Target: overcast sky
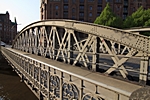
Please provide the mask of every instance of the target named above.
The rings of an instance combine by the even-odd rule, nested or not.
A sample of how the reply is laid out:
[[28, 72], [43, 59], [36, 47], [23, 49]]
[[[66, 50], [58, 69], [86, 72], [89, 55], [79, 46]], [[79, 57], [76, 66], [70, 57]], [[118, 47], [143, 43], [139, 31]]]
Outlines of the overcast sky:
[[33, 22], [41, 20], [40, 19], [40, 0], [0, 0], [0, 13], [6, 13], [6, 11], [8, 11], [10, 15], [10, 20], [14, 22], [14, 17], [16, 17], [17, 23], [22, 25], [18, 25], [18, 31], [19, 31], [24, 27], [29, 24]]

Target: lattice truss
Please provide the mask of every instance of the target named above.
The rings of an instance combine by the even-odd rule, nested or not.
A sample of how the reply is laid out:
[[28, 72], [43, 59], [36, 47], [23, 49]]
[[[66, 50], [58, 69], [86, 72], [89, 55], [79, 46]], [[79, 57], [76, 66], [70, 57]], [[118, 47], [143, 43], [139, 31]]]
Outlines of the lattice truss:
[[[134, 56], [137, 55], [141, 56], [140, 69], [140, 73], [142, 73], [140, 76], [141, 80], [145, 80], [147, 79], [148, 69], [148, 59], [149, 59], [148, 55], [149, 39], [148, 39], [144, 37], [135, 35], [130, 33], [131, 34], [126, 34], [126, 32], [118, 33], [118, 30], [112, 31], [112, 29], [106, 29], [109, 30], [106, 34], [102, 27], [98, 28], [94, 26], [94, 27], [89, 25], [88, 27], [92, 27], [92, 29], [84, 28], [83, 31], [81, 26], [81, 29], [73, 28], [50, 26], [45, 26], [47, 25], [43, 26], [32, 27], [25, 30], [18, 36], [17, 37], [13, 47], [20, 50], [31, 53], [51, 58], [51, 59], [60, 60], [64, 62], [69, 63], [73, 65], [79, 65], [95, 71], [100, 67], [99, 62], [100, 64], [99, 58], [100, 60], [100, 53], [106, 53], [110, 55], [112, 60], [113, 60], [114, 64], [105, 71], [105, 73], [109, 74], [116, 70], [118, 70], [124, 78], [127, 78], [128, 73], [124, 65], [124, 63]], [[121, 58], [119, 58], [118, 55], [125, 55]], [[102, 29], [102, 34], [98, 34], [101, 33], [100, 29], [101, 31]], [[115, 32], [113, 33], [108, 33], [110, 32]], [[117, 32], [118, 36], [116, 34]], [[133, 41], [134, 43], [131, 42]], [[144, 51], [147, 50], [146, 52]]]

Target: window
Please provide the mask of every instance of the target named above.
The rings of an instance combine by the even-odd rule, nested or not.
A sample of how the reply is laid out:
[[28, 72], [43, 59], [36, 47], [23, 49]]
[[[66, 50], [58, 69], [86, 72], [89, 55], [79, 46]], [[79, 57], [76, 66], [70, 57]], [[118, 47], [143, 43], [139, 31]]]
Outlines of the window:
[[92, 17], [92, 13], [90, 11], [89, 16]]
[[79, 15], [81, 17], [85, 16], [84, 15], [84, 12], [80, 12]]
[[97, 16], [100, 16], [101, 13], [97, 13]]
[[123, 19], [126, 19], [127, 15], [123, 14]]
[[92, 10], [92, 6], [90, 6], [90, 10]]
[[102, 6], [98, 6], [97, 10], [100, 11], [102, 11]]
[[72, 19], [75, 20], [75, 16], [72, 16]]
[[58, 12], [56, 12], [56, 16], [58, 16]]
[[124, 7], [124, 12], [128, 12], [128, 8], [126, 7]]
[[106, 0], [106, 2], [111, 2], [111, 0]]
[[102, 0], [98, 0], [98, 3], [102, 3]]
[[58, 10], [58, 5], [56, 5], [55, 9]]
[[64, 11], [66, 12], [63, 12], [63, 14], [64, 18], [68, 18], [68, 12]]
[[80, 0], [80, 3], [84, 3], [84, 0]]
[[88, 0], [89, 2], [93, 2], [95, 0]]
[[128, 1], [124, 1], [124, 5], [128, 6], [126, 5], [128, 5]]
[[84, 10], [84, 5], [80, 5], [79, 8], [80, 10]]
[[68, 5], [64, 5], [64, 10], [68, 10]]
[[64, 0], [64, 3], [68, 3], [68, 0]]
[[72, 13], [75, 13], [75, 8], [72, 8]]

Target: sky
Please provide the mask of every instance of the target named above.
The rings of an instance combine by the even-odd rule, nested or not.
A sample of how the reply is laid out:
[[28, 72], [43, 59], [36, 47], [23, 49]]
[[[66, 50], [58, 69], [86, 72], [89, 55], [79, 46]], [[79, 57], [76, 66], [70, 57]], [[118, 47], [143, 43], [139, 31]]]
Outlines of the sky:
[[0, 13], [5, 14], [7, 10], [9, 12], [10, 18], [10, 19], [13, 23], [14, 21], [15, 16], [17, 21], [18, 27], [17, 31], [18, 30], [19, 31], [26, 26], [32, 23], [40, 20], [40, 0], [0, 0]]

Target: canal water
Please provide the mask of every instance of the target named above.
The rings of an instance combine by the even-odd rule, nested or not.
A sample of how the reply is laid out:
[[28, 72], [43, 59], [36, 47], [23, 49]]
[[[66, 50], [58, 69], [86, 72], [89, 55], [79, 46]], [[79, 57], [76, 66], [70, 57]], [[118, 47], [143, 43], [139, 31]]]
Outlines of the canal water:
[[37, 98], [30, 90], [25, 84], [25, 83], [20, 82], [20, 77], [15, 73], [11, 67], [12, 66], [9, 66], [6, 60], [0, 55], [0, 100], [38, 100]]

